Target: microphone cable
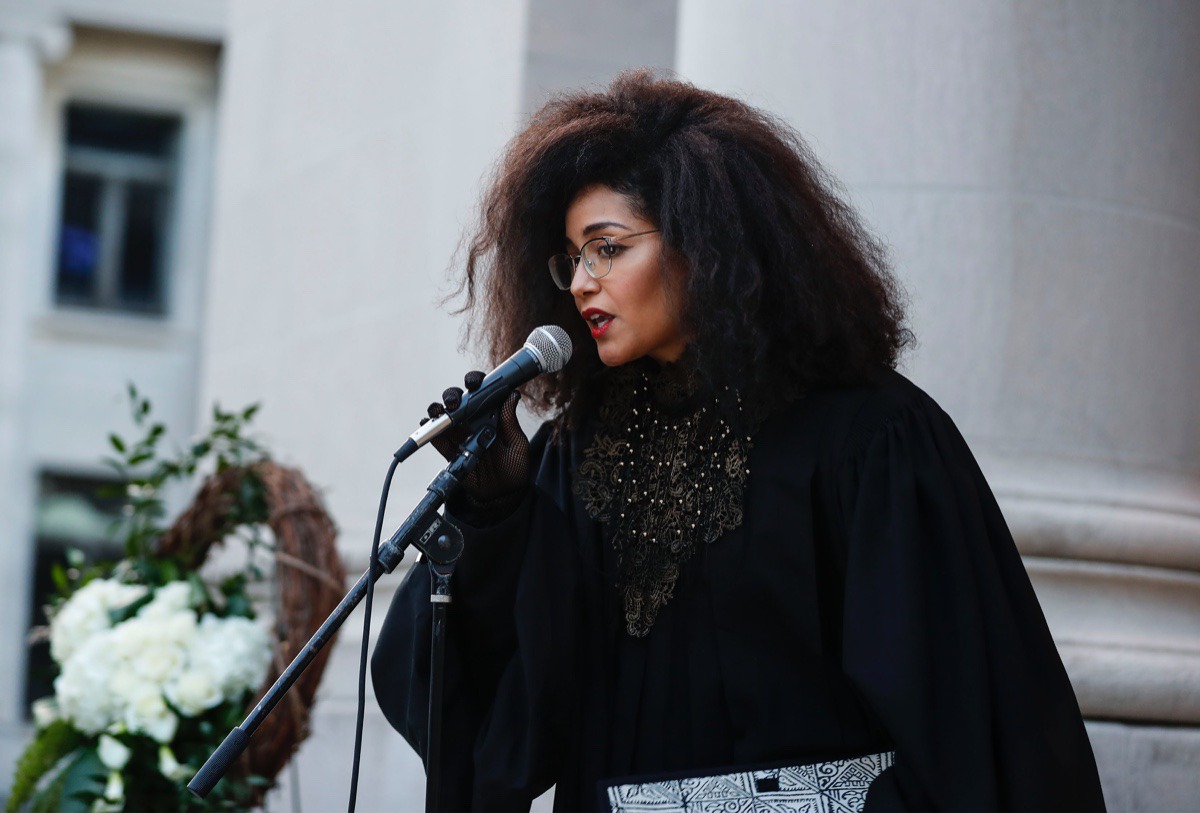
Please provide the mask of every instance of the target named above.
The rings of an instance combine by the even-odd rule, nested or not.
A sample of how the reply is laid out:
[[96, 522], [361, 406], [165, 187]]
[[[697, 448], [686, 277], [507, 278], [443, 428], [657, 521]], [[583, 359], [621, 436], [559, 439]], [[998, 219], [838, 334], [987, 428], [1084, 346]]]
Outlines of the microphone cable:
[[[374, 530], [368, 568], [371, 575], [367, 585], [359, 666], [355, 737], [348, 813], [355, 812], [361, 758], [361, 749], [365, 715], [365, 691], [374, 585], [379, 567], [378, 554], [383, 521], [391, 484], [396, 467], [426, 442], [443, 429], [450, 418], [448, 413], [444, 420], [432, 421], [416, 432], [394, 455], [385, 477]], [[529, 336], [524, 346], [505, 361], [481, 384], [481, 389], [490, 390], [490, 397], [502, 400], [501, 394], [538, 374], [559, 371], [572, 356], [572, 343], [566, 331], [556, 324], [537, 327]], [[500, 406], [488, 400], [489, 394], [477, 391], [473, 394], [481, 399], [475, 409], [485, 410]], [[468, 414], [473, 411], [463, 405]], [[489, 378], [494, 385], [489, 387]]]
[[350, 793], [348, 805], [348, 813], [355, 812], [360, 766], [362, 738], [365, 714], [365, 689], [370, 633], [370, 627], [376, 570], [381, 567], [378, 560], [379, 545], [386, 506], [394, 473], [400, 462], [394, 455], [386, 475], [379, 503], [368, 567], [372, 577], [368, 579], [367, 591], [364, 602], [364, 618], [358, 677], [356, 723]]

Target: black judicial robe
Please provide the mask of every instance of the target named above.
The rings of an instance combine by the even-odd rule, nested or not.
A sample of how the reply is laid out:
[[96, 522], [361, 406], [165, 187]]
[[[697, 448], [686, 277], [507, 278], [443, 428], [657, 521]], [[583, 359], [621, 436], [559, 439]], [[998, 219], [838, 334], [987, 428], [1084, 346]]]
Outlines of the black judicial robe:
[[[753, 437], [742, 525], [695, 552], [646, 638], [633, 638], [624, 630], [614, 551], [570, 486], [594, 430], [586, 427], [551, 443], [548, 423], [532, 437], [532, 487], [513, 514], [489, 525], [473, 524], [466, 511], [450, 512], [466, 536], [466, 551], [456, 574], [446, 659], [443, 772], [448, 809], [521, 810], [553, 784], [556, 810], [594, 810], [599, 779], [682, 770], [810, 761], [894, 750], [895, 762], [871, 785], [866, 810], [1103, 810], [1104, 804], [1095, 763], [1075, 696], [1006, 523], [969, 449], [948, 415], [906, 377], [888, 369], [875, 384], [814, 392], [766, 420]], [[373, 686], [386, 719], [425, 757], [429, 656], [429, 576], [425, 565], [415, 565], [402, 583], [388, 613], [372, 662]]]

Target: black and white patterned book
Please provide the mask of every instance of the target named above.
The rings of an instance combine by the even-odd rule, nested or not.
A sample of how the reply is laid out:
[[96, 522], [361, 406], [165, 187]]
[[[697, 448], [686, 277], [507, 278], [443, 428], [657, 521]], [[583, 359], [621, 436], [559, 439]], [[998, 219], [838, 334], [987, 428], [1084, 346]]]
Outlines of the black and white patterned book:
[[890, 751], [856, 757], [809, 764], [758, 769], [727, 773], [608, 785], [605, 790], [609, 810], [613, 813], [782, 813], [861, 813], [869, 788], [876, 777], [893, 764], [895, 753]]

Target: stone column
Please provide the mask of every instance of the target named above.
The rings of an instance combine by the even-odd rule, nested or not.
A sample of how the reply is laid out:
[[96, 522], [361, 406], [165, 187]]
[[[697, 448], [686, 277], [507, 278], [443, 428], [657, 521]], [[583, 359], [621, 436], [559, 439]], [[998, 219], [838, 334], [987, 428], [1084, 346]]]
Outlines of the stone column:
[[892, 246], [895, 264], [912, 297], [913, 326], [921, 343], [902, 370], [946, 407], [977, 453], [1016, 537], [1086, 716], [1107, 721], [1089, 724], [1111, 809], [1181, 809], [1200, 796], [1200, 352], [1200, 272], [1200, 50], [1200, 6], [1190, 3], [940, 1], [755, 3], [755, 14], [735, 0], [681, 0], [678, 57], [682, 77], [742, 97], [783, 116], [805, 136], [874, 228]]
[[4, 537], [0, 549], [0, 616], [12, 620], [0, 627], [0, 650], [7, 654], [0, 662], [0, 765], [10, 766], [22, 746], [25, 731], [21, 721], [27, 621], [28, 585], [32, 558], [34, 483], [22, 437], [28, 307], [32, 252], [31, 235], [36, 233], [31, 202], [35, 197], [32, 157], [37, 150], [38, 122], [42, 90], [42, 71], [36, 38], [0, 27], [0, 519]]
[[[30, 157], [36, 149], [37, 121], [41, 91], [41, 68], [35, 47], [28, 40], [7, 36], [0, 30], [0, 462], [0, 516], [5, 517], [6, 544], [0, 545], [0, 571], [5, 581], [22, 584], [28, 580], [33, 496], [21, 436], [28, 298], [25, 284], [31, 276], [29, 236], [33, 219], [29, 200], [33, 197]], [[19, 718], [24, 658], [8, 657], [0, 671], [0, 725], [6, 728]], [[0, 602], [5, 618], [26, 618], [24, 589], [5, 590]], [[5, 624], [0, 649], [10, 654], [22, 652], [25, 624]]]

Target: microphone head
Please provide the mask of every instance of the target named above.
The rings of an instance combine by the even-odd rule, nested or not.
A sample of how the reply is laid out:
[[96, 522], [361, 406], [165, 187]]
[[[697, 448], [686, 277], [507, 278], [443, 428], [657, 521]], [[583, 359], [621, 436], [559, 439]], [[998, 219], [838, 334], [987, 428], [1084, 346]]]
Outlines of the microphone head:
[[529, 336], [523, 346], [529, 349], [538, 357], [543, 373], [557, 372], [563, 368], [573, 353], [573, 345], [568, 335], [564, 329], [556, 325], [545, 325], [536, 328]]

